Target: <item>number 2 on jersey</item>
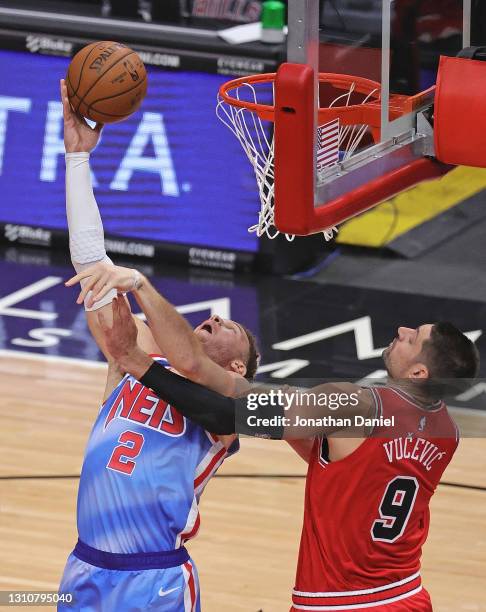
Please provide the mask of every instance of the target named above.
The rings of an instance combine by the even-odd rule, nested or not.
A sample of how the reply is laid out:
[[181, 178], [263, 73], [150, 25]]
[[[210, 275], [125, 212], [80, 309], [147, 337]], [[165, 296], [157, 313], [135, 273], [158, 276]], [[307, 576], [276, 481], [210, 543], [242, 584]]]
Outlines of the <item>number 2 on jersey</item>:
[[131, 459], [137, 458], [142, 449], [144, 442], [144, 436], [139, 433], [128, 430], [120, 434], [118, 441], [120, 444], [114, 450], [106, 467], [126, 474], [131, 475], [137, 463]]
[[380, 518], [375, 520], [371, 529], [371, 533], [373, 541], [382, 541], [392, 543], [402, 536], [411, 514], [419, 486], [415, 477], [399, 476], [390, 481], [387, 486], [379, 508]]

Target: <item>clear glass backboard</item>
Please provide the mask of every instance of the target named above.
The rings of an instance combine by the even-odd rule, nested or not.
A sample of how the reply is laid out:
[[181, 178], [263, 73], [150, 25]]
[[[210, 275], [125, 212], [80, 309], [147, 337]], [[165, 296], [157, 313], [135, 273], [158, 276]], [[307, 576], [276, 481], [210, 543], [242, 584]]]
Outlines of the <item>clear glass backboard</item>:
[[[309, 206], [295, 206], [299, 190], [290, 188], [289, 161], [284, 159], [293, 153], [295, 164], [303, 152], [293, 148], [293, 152], [278, 150], [283, 140], [276, 138], [276, 192], [275, 213], [278, 230], [293, 233], [312, 233], [338, 223], [419, 181], [437, 176], [447, 169], [433, 162], [433, 125], [431, 119], [436, 73], [440, 54], [454, 55], [470, 43], [471, 0], [288, 0], [288, 63], [311, 66], [315, 74], [314, 126], [313, 139], [307, 139], [315, 157], [311, 171], [314, 190], [314, 213], [302, 225], [297, 217]], [[337, 110], [337, 115], [323, 124], [318, 109], [325, 107], [337, 108], [363, 106], [362, 123], [346, 122], [347, 111]], [[358, 79], [335, 84], [332, 76], [318, 84], [318, 72], [364, 78], [371, 84], [361, 92]], [[276, 132], [284, 130], [289, 118], [279, 114], [276, 104]], [[279, 171], [279, 165], [286, 168], [285, 175]]]

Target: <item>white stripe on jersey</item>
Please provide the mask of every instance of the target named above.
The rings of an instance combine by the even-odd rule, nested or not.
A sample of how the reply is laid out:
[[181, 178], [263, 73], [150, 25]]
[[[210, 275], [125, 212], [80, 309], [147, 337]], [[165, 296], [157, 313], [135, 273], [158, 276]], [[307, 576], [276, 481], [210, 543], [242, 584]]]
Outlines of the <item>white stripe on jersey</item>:
[[358, 603], [360, 604], [322, 606], [302, 605], [293, 603], [293, 608], [300, 610], [307, 610], [315, 612], [320, 611], [336, 611], [357, 610], [361, 610], [364, 608], [371, 608], [390, 604], [412, 596], [420, 592], [423, 588], [421, 584], [419, 587], [407, 593], [384, 600], [368, 603]]
[[[223, 462], [227, 455], [227, 451], [223, 443], [218, 440], [216, 442], [214, 437], [206, 431], [206, 434], [212, 445], [208, 452], [197, 466], [195, 472], [194, 483], [204, 474], [204, 477], [195, 488], [195, 496], [199, 499], [207, 483]], [[218, 454], [220, 455], [219, 459], [212, 465]]]
[[206, 434], [211, 442], [212, 442], [212, 446], [201, 462], [197, 465], [194, 476], [195, 476], [195, 480], [201, 475], [208, 466], [213, 458], [224, 446], [220, 441], [215, 442], [209, 435], [206, 431]]
[[[208, 472], [204, 479], [203, 479], [195, 489], [195, 496], [200, 497], [206, 485], [224, 461], [227, 455], [226, 450], [222, 444], [222, 448], [218, 451], [222, 453], [220, 457], [217, 461]], [[217, 453], [213, 454], [213, 458], [215, 457]], [[224, 449], [225, 453], [220, 451]]]
[[185, 526], [177, 536], [176, 538], [175, 547], [176, 549], [180, 547], [182, 543], [182, 534], [189, 534], [193, 529], [199, 514], [197, 498], [194, 495], [193, 500], [188, 516]]
[[[192, 576], [196, 597], [198, 596], [198, 586], [195, 579], [193, 568], [191, 561], [189, 561], [183, 565], [182, 568], [185, 583], [184, 598], [184, 612], [194, 612], [195, 606], [196, 601], [192, 598], [190, 586], [189, 582]], [[186, 567], [189, 566], [191, 570], [191, 574]]]
[[390, 590], [408, 583], [414, 580], [420, 576], [420, 572], [419, 571], [399, 581], [387, 584], [379, 587], [350, 591], [328, 592], [307, 592], [299, 591], [294, 589], [293, 592], [296, 595], [306, 597], [345, 597], [369, 594]]

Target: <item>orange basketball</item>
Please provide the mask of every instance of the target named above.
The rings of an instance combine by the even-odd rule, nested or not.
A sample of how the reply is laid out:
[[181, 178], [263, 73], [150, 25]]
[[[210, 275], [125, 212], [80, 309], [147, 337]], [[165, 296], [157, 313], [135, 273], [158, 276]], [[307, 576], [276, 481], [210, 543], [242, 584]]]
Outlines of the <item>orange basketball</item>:
[[74, 111], [87, 118], [97, 122], [106, 123], [112, 123], [124, 120], [138, 109], [144, 98], [147, 90], [147, 76], [145, 66], [136, 52], [121, 43], [109, 41], [103, 41], [90, 44], [79, 51], [72, 60], [68, 69], [66, 80], [68, 96], [72, 107]]

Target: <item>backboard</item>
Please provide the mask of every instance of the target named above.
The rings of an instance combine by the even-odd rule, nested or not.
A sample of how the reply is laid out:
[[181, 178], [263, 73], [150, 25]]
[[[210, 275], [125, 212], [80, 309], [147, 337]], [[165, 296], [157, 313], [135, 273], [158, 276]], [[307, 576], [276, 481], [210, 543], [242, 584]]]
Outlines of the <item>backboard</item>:
[[[275, 83], [275, 225], [281, 232], [304, 235], [325, 230], [377, 204], [387, 198], [423, 180], [440, 176], [451, 168], [434, 160], [433, 127], [429, 111], [433, 103], [436, 72], [440, 54], [453, 55], [470, 44], [471, 0], [328, 0], [288, 0], [288, 64], [281, 65]], [[318, 87], [318, 73], [331, 73], [365, 78], [375, 83], [375, 92], [360, 93], [352, 79], [347, 80], [346, 89], [322, 81]], [[345, 112], [339, 110], [323, 127], [319, 107], [366, 106], [362, 123], [346, 125]]]

